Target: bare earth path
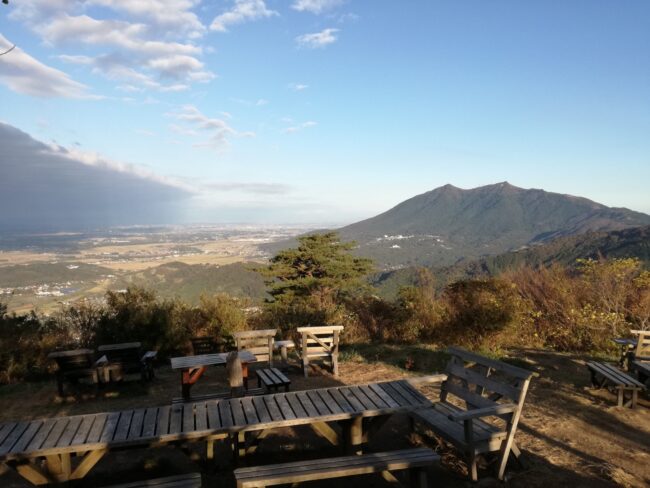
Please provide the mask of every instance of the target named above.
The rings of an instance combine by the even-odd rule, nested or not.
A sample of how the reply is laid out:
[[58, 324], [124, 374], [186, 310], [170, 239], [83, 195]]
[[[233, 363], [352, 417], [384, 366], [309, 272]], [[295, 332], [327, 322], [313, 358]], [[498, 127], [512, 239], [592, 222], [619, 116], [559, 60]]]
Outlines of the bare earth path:
[[[637, 410], [615, 407], [615, 397], [606, 391], [594, 391], [588, 388], [589, 376], [584, 365], [585, 358], [542, 351], [511, 351], [510, 355], [517, 364], [533, 370], [537, 373], [531, 385], [517, 439], [529, 462], [526, 469], [511, 465], [505, 486], [528, 488], [552, 486], [591, 487], [611, 486], [642, 487], [650, 486], [650, 401], [647, 395], [642, 397]], [[153, 384], [145, 386], [132, 382], [104, 392], [101, 399], [82, 394], [64, 401], [55, 401], [55, 386], [53, 382], [37, 383], [0, 387], [0, 421], [86, 413], [168, 403], [171, 398], [178, 395], [179, 377], [164, 365]], [[104, 486], [122, 480], [133, 480], [199, 470], [203, 473], [205, 486], [216, 487], [234, 486], [229, 452], [222, 446], [217, 452], [217, 462], [211, 466], [201, 460], [194, 462], [178, 449], [167, 448], [118, 452], [107, 455], [85, 479], [71, 486], [87, 487]], [[386, 350], [371, 358], [349, 353], [341, 364], [341, 377], [337, 380], [326, 374], [311, 376], [307, 381], [298, 374], [291, 374], [293, 390], [378, 381], [437, 371], [445, 361], [443, 357], [421, 362], [415, 374], [387, 363], [401, 364], [401, 360], [394, 360], [401, 353], [397, 348], [389, 361]], [[443, 456], [443, 467], [432, 475], [431, 486], [471, 487], [466, 480], [464, 465], [451, 447], [439, 444], [428, 436], [410, 433], [408, 419], [397, 415], [371, 441], [368, 448], [375, 451], [405, 448], [414, 444], [424, 444], [435, 448]], [[336, 451], [308, 430], [286, 428], [262, 441], [259, 453], [245, 460], [250, 465], [338, 455]], [[197, 393], [224, 389], [224, 370], [212, 368], [195, 388]], [[388, 486], [380, 477], [369, 476], [337, 482], [341, 487], [364, 486]], [[0, 487], [17, 488], [30, 486], [12, 472], [0, 476]], [[481, 472], [478, 486], [504, 486], [491, 478], [492, 472], [487, 469]], [[194, 447], [196, 458], [202, 453], [200, 445]], [[437, 353], [425, 350], [420, 354], [430, 356]], [[435, 389], [426, 392], [435, 398]], [[308, 486], [329, 486], [314, 483]]]

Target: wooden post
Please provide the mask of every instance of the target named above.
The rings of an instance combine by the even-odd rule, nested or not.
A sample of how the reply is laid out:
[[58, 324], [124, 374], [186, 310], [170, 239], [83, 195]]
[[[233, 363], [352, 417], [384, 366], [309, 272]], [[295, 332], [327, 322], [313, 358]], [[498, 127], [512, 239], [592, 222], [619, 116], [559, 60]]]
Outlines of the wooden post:
[[226, 365], [231, 393], [233, 397], [243, 396], [245, 391], [242, 364], [237, 352], [233, 351], [228, 354], [227, 358]]
[[339, 332], [337, 329], [334, 333], [332, 347], [331, 355], [332, 359], [332, 371], [334, 376], [337, 377], [339, 373], [338, 368], [338, 360], [339, 338]]
[[273, 351], [274, 337], [269, 335], [268, 339], [269, 359], [268, 358], [269, 367], [272, 368], [273, 366]]
[[362, 451], [361, 447], [363, 439], [363, 417], [358, 416], [351, 419], [346, 429], [346, 443], [349, 454], [354, 454], [361, 455]]
[[309, 366], [308, 347], [307, 341], [308, 337], [307, 333], [303, 332], [302, 335], [302, 357], [303, 369], [304, 377], [307, 378], [309, 374], [308, 371]]

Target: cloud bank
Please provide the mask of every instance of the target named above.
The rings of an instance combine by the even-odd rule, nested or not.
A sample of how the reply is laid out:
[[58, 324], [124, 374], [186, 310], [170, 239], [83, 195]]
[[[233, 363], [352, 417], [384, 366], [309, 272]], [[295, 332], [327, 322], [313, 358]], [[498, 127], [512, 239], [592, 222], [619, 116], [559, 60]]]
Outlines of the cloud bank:
[[179, 221], [182, 204], [194, 194], [192, 188], [131, 165], [113, 162], [94, 154], [39, 141], [11, 125], [0, 123], [0, 166], [2, 177], [2, 190], [0, 194], [0, 230], [65, 230], [95, 228], [116, 225], [175, 223]]

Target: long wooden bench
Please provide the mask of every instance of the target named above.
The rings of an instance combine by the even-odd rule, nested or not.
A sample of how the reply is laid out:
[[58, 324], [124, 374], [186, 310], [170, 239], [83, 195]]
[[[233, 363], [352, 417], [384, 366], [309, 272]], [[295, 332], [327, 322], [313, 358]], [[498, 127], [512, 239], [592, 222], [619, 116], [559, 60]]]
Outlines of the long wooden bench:
[[427, 484], [426, 468], [430, 467], [441, 458], [430, 449], [424, 448], [414, 448], [405, 450], [338, 457], [254, 467], [238, 468], [234, 472], [238, 488], [256, 488], [291, 483], [355, 476], [373, 473], [381, 473], [384, 478], [392, 482], [397, 482], [391, 471], [410, 469], [416, 472], [413, 477], [420, 488], [425, 488]]
[[277, 368], [268, 368], [266, 369], [262, 369], [255, 371], [258, 379], [258, 386], [262, 386], [269, 391], [273, 390], [279, 392], [279, 388], [283, 388], [288, 392], [292, 381]]
[[[599, 389], [604, 387], [608, 387], [616, 390], [618, 399], [618, 406], [629, 406], [634, 409], [637, 403], [638, 391], [646, 389], [644, 385], [624, 372], [609, 364], [601, 362], [589, 361], [587, 366], [591, 374], [591, 382], [594, 387]], [[630, 392], [630, 399], [626, 401], [626, 392]]]
[[186, 474], [166, 477], [153, 479], [110, 486], [104, 488], [201, 488], [201, 473], [190, 473]]
[[[497, 452], [499, 457], [497, 475], [499, 479], [503, 479], [510, 452], [518, 459], [521, 454], [514, 440], [519, 419], [531, 377], [532, 372], [458, 348], [452, 347], [447, 350], [451, 357], [446, 368], [447, 379], [441, 383], [440, 401], [434, 403], [432, 407], [420, 409], [410, 414], [413, 421], [424, 425], [441, 437], [455, 446], [466, 455], [471, 479], [477, 481], [477, 458], [482, 455]], [[485, 418], [492, 418], [500, 424], [485, 422]], [[465, 404], [465, 409], [458, 405]], [[498, 401], [505, 398], [505, 402]]]

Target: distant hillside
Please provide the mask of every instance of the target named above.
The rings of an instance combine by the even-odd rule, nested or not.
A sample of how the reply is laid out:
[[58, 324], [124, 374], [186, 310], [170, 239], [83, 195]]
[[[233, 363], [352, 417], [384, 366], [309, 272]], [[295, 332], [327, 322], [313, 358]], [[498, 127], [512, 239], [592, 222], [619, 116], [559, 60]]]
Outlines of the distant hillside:
[[343, 239], [356, 241], [360, 244], [359, 254], [373, 259], [384, 269], [416, 265], [440, 267], [454, 264], [460, 259], [469, 259], [498, 254], [537, 243], [547, 242], [558, 237], [576, 235], [591, 231], [611, 231], [650, 224], [650, 215], [619, 208], [610, 208], [587, 199], [535, 189], [522, 189], [505, 182], [467, 190], [448, 185], [414, 197], [375, 217], [338, 229]]
[[130, 274], [124, 278], [124, 285], [133, 284], [154, 290], [163, 297], [178, 297], [190, 303], [197, 303], [201, 294], [213, 294], [222, 292], [239, 297], [249, 297], [256, 301], [262, 300], [265, 295], [265, 287], [263, 279], [260, 274], [250, 270], [246, 263], [236, 263], [222, 266], [208, 265], [190, 265], [179, 262], [173, 262], [142, 271]]
[[82, 282], [97, 280], [103, 276], [110, 275], [115, 271], [100, 266], [75, 262], [51, 262], [49, 263], [38, 263], [4, 266], [0, 267], [0, 288], [5, 287], [13, 288], [18, 287], [35, 286], [41, 284], [47, 284], [73, 282]]
[[[558, 238], [550, 242], [530, 246], [520, 250], [482, 258], [477, 260], [463, 261], [454, 266], [432, 269], [432, 273], [436, 276], [438, 285], [442, 286], [451, 281], [470, 277], [487, 276], [495, 276], [503, 272], [523, 266], [549, 266], [554, 263], [571, 266], [580, 258], [596, 258], [600, 257], [613, 258], [638, 257], [650, 269], [650, 226], [645, 226], [609, 232], [588, 232], [583, 234]], [[414, 284], [417, 278], [416, 267], [408, 267], [403, 269], [376, 274], [372, 281], [378, 289], [378, 294], [386, 298], [395, 297], [400, 287]]]

